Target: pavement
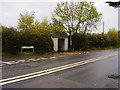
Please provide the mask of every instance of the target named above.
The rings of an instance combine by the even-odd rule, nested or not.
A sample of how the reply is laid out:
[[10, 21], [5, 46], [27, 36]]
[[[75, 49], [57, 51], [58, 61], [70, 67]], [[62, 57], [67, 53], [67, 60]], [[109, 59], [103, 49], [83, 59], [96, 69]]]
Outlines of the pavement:
[[[56, 57], [50, 56], [50, 57], [46, 59], [42, 59], [34, 62], [35, 61], [27, 62], [23, 62], [15, 64], [7, 64], [3, 66], [2, 67], [2, 77], [3, 82], [1, 84], [3, 88], [118, 88], [118, 79], [113, 79], [108, 77], [108, 76], [113, 75], [118, 75], [118, 58], [119, 54], [118, 53], [118, 49], [113, 49], [109, 50], [103, 50], [90, 52], [82, 53], [73, 53], [73, 52], [69, 54], [59, 54], [58, 57], [54, 58]], [[40, 58], [44, 58], [46, 57], [42, 57]]]

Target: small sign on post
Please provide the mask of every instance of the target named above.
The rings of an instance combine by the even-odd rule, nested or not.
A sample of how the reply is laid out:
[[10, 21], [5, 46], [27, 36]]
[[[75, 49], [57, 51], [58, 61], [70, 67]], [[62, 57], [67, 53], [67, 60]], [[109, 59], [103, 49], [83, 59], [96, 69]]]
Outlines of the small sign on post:
[[21, 46], [21, 52], [23, 52], [23, 49], [33, 49], [33, 53], [34, 51], [34, 46]]

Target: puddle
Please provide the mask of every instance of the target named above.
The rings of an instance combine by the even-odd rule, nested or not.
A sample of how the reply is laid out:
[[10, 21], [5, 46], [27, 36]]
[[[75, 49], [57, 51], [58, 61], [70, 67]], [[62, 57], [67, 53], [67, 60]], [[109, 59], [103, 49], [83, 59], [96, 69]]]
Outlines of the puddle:
[[120, 75], [109, 75], [108, 78], [115, 79], [119, 79], [120, 77]]

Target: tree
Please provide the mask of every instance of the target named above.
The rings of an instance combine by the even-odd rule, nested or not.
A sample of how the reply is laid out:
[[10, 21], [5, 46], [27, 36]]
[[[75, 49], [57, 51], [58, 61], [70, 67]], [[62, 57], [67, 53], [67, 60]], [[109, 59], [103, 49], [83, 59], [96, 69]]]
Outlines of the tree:
[[52, 23], [50, 23], [53, 33], [54, 31], [57, 32], [64, 32], [65, 27], [64, 26], [62, 22], [57, 20], [56, 18], [52, 18]]
[[40, 22], [36, 20], [34, 24], [33, 24], [31, 28], [33, 30], [30, 32], [43, 36], [50, 36], [52, 32], [52, 30], [51, 25], [50, 25], [48, 20], [47, 19], [46, 17], [42, 22]]
[[110, 30], [109, 28], [108, 35], [110, 37], [111, 41], [111, 45], [118, 45], [119, 41], [118, 35], [118, 31], [114, 28], [111, 28]]
[[94, 29], [95, 29], [97, 24], [101, 18], [101, 16], [102, 14], [98, 12], [96, 8], [94, 7], [94, 3], [92, 2], [88, 2], [84, 1], [86, 2], [62, 2], [57, 4], [57, 8], [54, 10], [53, 19], [53, 20], [55, 19], [63, 24], [67, 32], [71, 35], [72, 32], [75, 33], [81, 32], [86, 33], [93, 30]]
[[114, 39], [118, 39], [118, 31], [114, 28], [110, 28], [108, 32], [108, 35], [112, 38]]
[[18, 25], [18, 29], [22, 32], [32, 33], [30, 34], [34, 33], [32, 34], [38, 34], [43, 36], [48, 35], [52, 34], [51, 33], [51, 29], [52, 31], [51, 25], [50, 25], [48, 20], [46, 19], [48, 18], [43, 19], [43, 21], [41, 22], [37, 20], [34, 19], [35, 15], [35, 13], [33, 12], [27, 13], [29, 12], [24, 12], [26, 13], [20, 14], [20, 16]]
[[20, 16], [18, 24], [18, 29], [21, 30], [31, 30], [31, 28], [34, 23], [34, 12], [28, 13], [29, 12], [24, 12], [26, 13], [20, 14]]

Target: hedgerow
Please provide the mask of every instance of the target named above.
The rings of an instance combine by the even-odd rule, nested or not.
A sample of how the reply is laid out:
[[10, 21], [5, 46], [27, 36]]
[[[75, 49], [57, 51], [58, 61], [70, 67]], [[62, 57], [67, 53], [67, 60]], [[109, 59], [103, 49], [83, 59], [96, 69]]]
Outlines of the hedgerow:
[[2, 30], [2, 52], [5, 53], [16, 54], [21, 51], [21, 46], [34, 46], [35, 50], [35, 53], [43, 53], [48, 52], [52, 50], [52, 41], [50, 37], [51, 36], [42, 36], [37, 34], [33, 34], [29, 32], [17, 32], [17, 30], [13, 28], [11, 28], [3, 27]]

